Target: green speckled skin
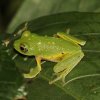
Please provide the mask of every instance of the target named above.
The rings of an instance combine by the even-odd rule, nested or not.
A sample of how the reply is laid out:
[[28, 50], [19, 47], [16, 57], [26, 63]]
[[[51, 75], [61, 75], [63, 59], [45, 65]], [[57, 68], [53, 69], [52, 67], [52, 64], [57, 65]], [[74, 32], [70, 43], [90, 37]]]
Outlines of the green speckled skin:
[[[56, 55], [58, 55], [62, 53], [66, 53], [70, 54], [71, 53], [76, 52], [81, 49], [79, 45], [74, 44], [73, 42], [67, 41], [63, 39], [54, 37], [40, 36], [33, 34], [29, 34], [29, 36], [25, 37], [26, 36], [22, 36], [22, 38], [18, 40], [15, 41], [14, 45], [15, 49], [21, 53], [22, 54], [32, 56], [38, 56], [38, 55], [42, 57], [42, 58], [50, 56], [50, 57]], [[21, 43], [26, 43], [28, 46], [28, 51], [27, 53], [23, 53], [20, 49], [20, 47], [19, 49]]]
[[51, 84], [58, 80], [62, 79], [63, 83], [65, 81], [65, 77], [77, 64], [83, 57], [84, 55], [79, 44], [85, 45], [85, 41], [79, 40], [75, 38], [70, 36], [66, 36], [62, 34], [58, 34], [59, 37], [55, 37], [41, 36], [34, 34], [30, 33], [32, 32], [26, 31], [24, 32], [23, 32], [22, 36], [18, 41], [17, 39], [14, 43], [14, 48], [19, 52], [24, 55], [30, 56], [34, 56], [37, 57], [37, 69], [33, 69], [33, 73], [32, 74], [32, 69], [29, 74], [25, 74], [25, 78], [30, 78], [34, 77], [39, 73], [41, 69], [40, 67], [41, 67], [40, 63], [41, 59], [47, 60], [55, 62], [60, 62], [58, 63], [54, 66], [54, 69], [53, 69], [57, 76], [58, 77], [49, 83]]

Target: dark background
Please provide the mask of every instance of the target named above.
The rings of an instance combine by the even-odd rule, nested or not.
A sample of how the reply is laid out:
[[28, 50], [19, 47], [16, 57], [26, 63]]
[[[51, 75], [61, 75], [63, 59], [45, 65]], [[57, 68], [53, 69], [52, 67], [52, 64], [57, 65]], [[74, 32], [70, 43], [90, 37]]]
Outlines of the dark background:
[[18, 9], [22, 3], [23, 0], [0, 0], [0, 33], [3, 32], [5, 32], [8, 25], [11, 20], [16, 13]]

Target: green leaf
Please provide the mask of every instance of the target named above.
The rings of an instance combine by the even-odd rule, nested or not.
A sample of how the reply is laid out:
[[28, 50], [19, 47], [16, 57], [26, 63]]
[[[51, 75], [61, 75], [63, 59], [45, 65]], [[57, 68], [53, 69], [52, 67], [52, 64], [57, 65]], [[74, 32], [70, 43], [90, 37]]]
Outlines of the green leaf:
[[78, 11], [83, 12], [100, 12], [100, 1], [98, 0], [91, 0], [91, 3], [90, 0], [49, 0], [51, 1], [47, 0], [23, 0], [22, 3], [22, 4], [15, 16], [10, 24], [8, 28], [8, 32], [12, 33], [15, 29], [19, 25], [23, 22], [26, 21], [30, 21], [28, 20], [34, 19], [41, 16], [52, 14], [62, 12]]
[[[70, 72], [68, 76], [66, 76], [66, 85], [63, 87], [61, 83], [62, 82], [59, 82], [55, 83], [55, 87], [54, 85], [48, 85], [47, 82], [43, 81], [44, 80], [48, 81], [53, 79], [52, 77], [53, 71], [53, 67], [55, 64], [56, 63], [47, 62], [43, 64], [42, 65], [42, 69], [41, 73], [35, 78], [40, 77], [37, 79], [33, 79], [33, 81], [28, 83], [27, 90], [29, 94], [28, 95], [29, 100], [33, 100], [34, 97], [35, 99], [36, 100], [38, 99], [36, 98], [40, 98], [44, 100], [48, 99], [50, 100], [52, 99], [55, 97], [55, 98], [55, 100], [59, 100], [54, 96], [57, 96], [60, 93], [62, 97], [63, 100], [64, 100], [67, 98], [69, 98], [69, 100], [81, 100], [79, 99], [86, 100], [99, 100], [100, 96], [100, 65], [99, 61], [100, 53], [100, 21], [99, 23], [100, 17], [100, 13], [87, 13], [69, 12], [71, 13], [66, 13], [56, 14], [48, 16], [45, 16], [28, 22], [28, 24], [27, 29], [40, 35], [49, 35], [51, 36], [56, 33], [60, 31], [62, 31], [66, 32], [66, 28], [70, 28], [70, 34], [75, 36], [84, 40], [86, 40], [87, 43], [86, 44], [83, 48], [82, 46], [83, 51], [85, 54], [85, 56], [77, 66]], [[28, 71], [28, 68], [37, 66], [36, 65], [36, 64], [32, 57], [28, 57], [28, 60], [24, 61], [23, 58], [26, 56], [19, 55], [15, 60], [15, 62], [17, 66], [20, 70]], [[25, 26], [25, 23], [24, 23], [18, 27], [14, 33], [16, 33], [20, 30]], [[49, 97], [49, 93], [47, 97], [46, 93], [48, 93], [51, 91], [56, 91], [52, 94], [50, 94], [51, 99]], [[54, 90], [52, 90], [52, 87], [54, 87]], [[25, 66], [23, 69], [22, 66]], [[37, 96], [35, 96], [36, 94], [37, 92]], [[42, 96], [41, 94], [42, 91]]]
[[0, 100], [13, 100], [19, 93], [18, 89], [23, 85], [23, 80], [22, 76], [19, 72], [17, 67], [16, 66], [14, 62], [11, 58], [12, 58], [11, 53], [11, 47], [9, 48], [4, 46], [2, 41], [1, 40], [2, 38], [3, 40], [3, 36], [0, 36], [0, 96]]
[[28, 100], [32, 100], [34, 97], [34, 100], [68, 100], [66, 99], [71, 100], [75, 100], [70, 94], [66, 94], [66, 92], [62, 92], [64, 91], [58, 87], [53, 86], [55, 85], [50, 86], [48, 83], [48, 82], [41, 78], [36, 78], [38, 79], [34, 79], [36, 80], [32, 82], [34, 83], [28, 85], [28, 89], [27, 87], [29, 93], [28, 96]]

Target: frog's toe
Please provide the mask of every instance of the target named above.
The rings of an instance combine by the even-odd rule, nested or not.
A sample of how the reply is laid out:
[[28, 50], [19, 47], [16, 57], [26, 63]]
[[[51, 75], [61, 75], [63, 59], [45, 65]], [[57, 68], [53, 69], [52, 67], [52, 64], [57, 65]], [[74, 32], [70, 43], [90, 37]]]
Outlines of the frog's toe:
[[32, 78], [34, 77], [30, 74], [23, 74], [24, 78]]
[[65, 74], [59, 73], [55, 73], [54, 75], [58, 76], [53, 80], [48, 83], [51, 84], [52, 84], [60, 80], [62, 81], [62, 84], [65, 84], [65, 76], [66, 78]]
[[59, 76], [53, 80], [48, 83], [51, 84], [52, 84], [56, 82], [57, 81], [62, 79], [62, 76]]
[[63, 76], [62, 79], [63, 84], [65, 84], [65, 76]]
[[32, 78], [36, 77], [39, 73], [40, 71], [37, 70], [37, 66], [36, 68], [31, 68], [29, 73], [25, 74], [23, 74], [24, 78]]

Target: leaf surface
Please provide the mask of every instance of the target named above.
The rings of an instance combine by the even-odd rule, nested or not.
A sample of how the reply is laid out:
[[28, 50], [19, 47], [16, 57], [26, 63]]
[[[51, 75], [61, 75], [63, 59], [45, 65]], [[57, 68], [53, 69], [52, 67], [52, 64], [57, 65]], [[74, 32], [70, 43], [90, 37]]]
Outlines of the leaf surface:
[[[28, 22], [28, 27], [26, 28], [32, 32], [34, 32], [40, 35], [47, 35], [51, 36], [56, 33], [60, 31], [62, 31], [66, 32], [66, 28], [70, 28], [70, 34], [79, 38], [86, 40], [86, 45], [82, 47], [83, 51], [85, 54], [85, 56], [81, 61], [69, 74], [66, 78], [66, 85], [63, 87], [61, 83], [62, 82], [59, 82], [55, 83], [55, 86], [63, 91], [61, 93], [62, 96], [64, 92], [66, 95], [66, 97], [64, 96], [61, 98], [65, 99], [67, 96], [69, 99], [70, 100], [74, 100], [74, 99], [78, 100], [82, 99], [83, 100], [99, 100], [100, 94], [100, 65], [99, 61], [100, 53], [100, 43], [99, 45], [100, 39], [99, 41], [100, 35], [100, 30], [99, 26], [100, 22], [99, 23], [100, 15], [99, 13], [83, 13], [74, 12], [70, 13], [64, 13], [47, 16], [42, 17]], [[53, 86], [52, 85], [48, 86], [46, 82], [42, 83], [44, 79], [45, 80], [48, 81], [52, 79], [53, 70], [52, 70], [55, 63], [48, 62], [43, 64], [42, 65], [42, 70], [40, 74], [36, 77], [40, 77], [37, 80], [33, 79], [32, 83], [29, 84], [29, 88], [27, 89], [29, 92], [29, 100], [30, 100], [33, 98], [38, 98], [38, 96], [34, 97], [35, 93], [34, 91], [36, 90], [38, 95], [41, 95], [40, 91], [38, 90], [37, 92], [37, 87], [43, 90], [44, 98], [47, 91], [48, 92], [50, 89], [49, 88]], [[29, 58], [28, 61], [25, 61], [19, 60], [20, 56], [18, 59], [17, 57], [15, 63], [18, 64], [17, 62], [19, 62], [19, 67], [21, 70], [20, 66], [24, 65], [27, 66], [23, 68], [25, 71], [25, 68], [34, 67], [36, 66], [36, 64], [34, 60], [31, 60], [34, 58]], [[15, 33], [25, 26], [25, 23], [24, 23], [16, 29]], [[39, 87], [39, 84], [41, 84], [43, 83], [44, 84], [44, 85]], [[48, 91], [44, 90], [44, 86], [48, 89], [46, 90]], [[57, 91], [59, 92], [61, 90], [56, 90], [55, 89], [55, 93]], [[30, 87], [34, 87], [34, 89], [33, 89]], [[52, 95], [52, 99], [53, 97], [55, 95]], [[52, 92], [53, 90], [51, 89]], [[49, 94], [48, 97], [49, 99]], [[41, 96], [39, 97], [42, 98]]]

